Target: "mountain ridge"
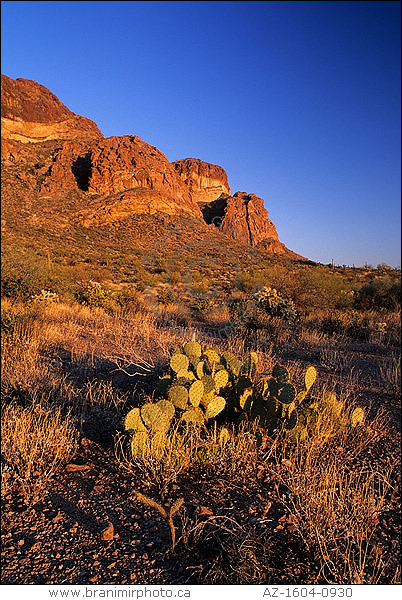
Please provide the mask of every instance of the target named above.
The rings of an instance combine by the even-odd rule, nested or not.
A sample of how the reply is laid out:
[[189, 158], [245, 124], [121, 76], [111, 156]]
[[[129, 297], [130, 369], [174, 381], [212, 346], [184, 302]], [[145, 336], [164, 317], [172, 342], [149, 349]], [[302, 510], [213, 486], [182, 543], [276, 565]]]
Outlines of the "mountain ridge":
[[[161, 213], [172, 216], [186, 216], [205, 221], [206, 225], [215, 227], [224, 237], [229, 236], [253, 247], [259, 248], [261, 252], [300, 260], [305, 258], [290, 250], [279, 240], [275, 225], [270, 220], [262, 198], [243, 192], [236, 192], [232, 196], [226, 172], [222, 167], [194, 158], [181, 159], [171, 163], [160, 150], [134, 135], [104, 137], [94, 122], [71, 111], [51, 92], [37, 82], [22, 78], [14, 80], [2, 74], [2, 171], [5, 176], [2, 182], [5, 210], [4, 229], [9, 221], [8, 213], [13, 210], [13, 200], [19, 205], [12, 190], [25, 189], [25, 217], [29, 203], [41, 212], [41, 200], [49, 215], [53, 215], [56, 220], [60, 219], [59, 209], [64, 197], [63, 226], [103, 227], [125, 222], [129, 216]], [[43, 215], [38, 217], [45, 227], [46, 219]]]

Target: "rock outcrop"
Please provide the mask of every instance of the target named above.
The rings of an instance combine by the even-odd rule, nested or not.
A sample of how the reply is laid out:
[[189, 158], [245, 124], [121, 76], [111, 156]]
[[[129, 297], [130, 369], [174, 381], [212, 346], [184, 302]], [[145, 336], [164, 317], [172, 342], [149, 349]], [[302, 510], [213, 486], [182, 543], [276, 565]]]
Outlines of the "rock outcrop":
[[56, 139], [74, 139], [78, 137], [88, 137], [94, 139], [101, 139], [103, 135], [94, 122], [87, 118], [75, 114], [62, 104], [58, 98], [45, 87], [31, 80], [20, 78], [14, 80], [1, 74], [1, 110], [2, 138], [19, 141], [24, 143], [33, 142], [41, 142]]
[[202, 161], [203, 160], [192, 158], [187, 158], [176, 161], [172, 163], [175, 169], [189, 189], [192, 197], [197, 202], [209, 202], [214, 200], [222, 194], [230, 195], [230, 189], [226, 172], [222, 167]]
[[162, 152], [134, 135], [104, 138], [95, 123], [70, 111], [45, 87], [33, 81], [21, 78], [14, 80], [2, 74], [1, 103], [2, 137], [2, 184], [8, 221], [14, 220], [13, 202], [20, 202], [27, 219], [31, 223], [30, 207], [36, 207], [32, 217], [49, 223], [62, 215], [63, 227], [79, 223], [86, 227], [106, 226], [127, 220], [134, 215], [153, 215], [157, 213], [195, 217], [199, 224], [198, 231], [209, 230], [204, 223], [215, 225], [219, 231], [243, 243], [271, 253], [298, 256], [287, 249], [279, 240], [275, 226], [269, 218], [262, 199], [253, 194], [238, 192], [231, 196], [227, 174], [222, 167], [192, 157], [170, 163]]
[[222, 232], [246, 244], [253, 246], [263, 246], [272, 253], [279, 254], [285, 254], [290, 251], [279, 240], [275, 225], [268, 217], [268, 212], [265, 208], [263, 199], [253, 194], [248, 194], [244, 192], [237, 192], [232, 196], [222, 195], [217, 199], [204, 205], [202, 209], [203, 215], [206, 222], [214, 225]]
[[90, 162], [91, 172], [88, 181], [88, 193], [107, 196], [131, 189], [138, 188], [159, 192], [167, 198], [174, 199], [176, 206], [181, 206], [184, 211], [200, 217], [200, 210], [197, 203], [193, 201], [189, 190], [165, 155], [155, 147], [148, 144], [136, 136], [126, 136], [110, 137], [99, 142], [91, 151]]

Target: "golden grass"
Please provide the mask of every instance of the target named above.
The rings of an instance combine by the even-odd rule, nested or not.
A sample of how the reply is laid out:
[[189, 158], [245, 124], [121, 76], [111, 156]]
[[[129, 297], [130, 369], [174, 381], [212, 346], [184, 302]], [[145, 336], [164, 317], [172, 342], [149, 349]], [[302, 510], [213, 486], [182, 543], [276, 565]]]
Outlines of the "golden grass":
[[27, 505], [35, 503], [47, 492], [50, 483], [60, 467], [66, 463], [76, 450], [77, 434], [73, 418], [68, 413], [64, 414], [63, 408], [48, 409], [38, 404], [33, 404], [25, 408], [13, 403], [4, 407], [2, 411], [2, 424], [1, 451], [4, 462], [2, 466], [2, 496], [18, 490], [21, 494]]
[[[106, 374], [118, 369], [132, 376], [135, 372], [156, 377], [166, 369], [171, 347], [182, 343], [191, 336], [191, 324], [181, 328], [160, 326], [160, 316], [142, 309], [106, 311], [61, 303], [43, 307], [26, 308], [6, 302], [1, 308], [21, 315], [14, 329], [3, 337], [2, 374], [3, 412], [2, 418], [3, 494], [8, 495], [19, 489], [28, 504], [34, 502], [49, 489], [51, 479], [74, 452], [78, 427], [89, 418], [101, 429], [108, 419], [114, 432], [127, 408], [126, 395], [96, 377], [97, 363], [103, 361]], [[380, 467], [361, 458], [367, 447], [386, 437], [385, 418], [380, 415], [356, 428], [348, 426], [335, 431], [330, 416], [323, 413], [314, 435], [297, 446], [267, 439], [259, 447], [252, 428], [232, 429], [228, 443], [217, 452], [206, 452], [207, 461], [200, 460], [199, 447], [212, 448], [217, 445], [219, 429], [190, 429], [182, 434], [181, 444], [173, 443], [174, 432], [163, 458], [151, 454], [133, 461], [117, 452], [121, 467], [135, 473], [142, 488], [163, 501], [173, 488], [189, 475], [196, 481], [207, 468], [210, 477], [224, 482], [227, 489], [237, 493], [249, 482], [255, 482], [259, 468], [269, 472], [272, 485], [284, 486], [290, 491], [282, 503], [293, 516], [293, 525], [306, 550], [314, 555], [320, 571], [314, 583], [377, 583], [386, 569], [386, 554], [375, 540], [381, 514], [392, 490], [396, 465], [390, 464]], [[204, 524], [190, 519], [184, 507], [180, 514], [182, 521], [181, 534], [175, 545], [190, 551], [215, 535], [218, 544], [224, 544], [231, 571], [229, 583], [258, 583], [271, 577], [269, 548], [264, 537], [254, 529], [243, 525], [234, 518], [216, 519], [213, 531]], [[344, 385], [339, 395], [350, 414], [353, 397], [351, 391], [359, 382], [359, 373], [354, 369], [346, 338], [331, 338], [311, 327], [302, 328], [297, 343], [314, 350], [324, 363], [332, 362]], [[400, 359], [395, 353], [383, 359], [376, 375], [376, 385], [396, 393], [400, 390]], [[258, 352], [260, 373], [270, 373], [275, 363], [282, 362], [269, 340], [255, 336], [252, 347]], [[240, 356], [250, 350], [250, 340], [237, 332], [228, 340], [218, 339], [211, 343]], [[300, 387], [305, 371], [306, 362], [294, 360], [288, 365], [292, 380]], [[280, 347], [292, 342], [290, 329], [278, 327]], [[319, 395], [334, 388], [330, 375], [320, 385]], [[211, 570], [210, 581], [217, 582], [225, 579], [217, 562], [215, 575]], [[164, 315], [178, 316], [177, 306], [163, 308]], [[67, 356], [68, 370], [60, 362], [60, 355]], [[221, 320], [217, 314], [215, 325], [219, 326], [226, 320], [226, 313]], [[133, 388], [130, 401], [140, 397]], [[392, 582], [398, 582], [397, 572]]]

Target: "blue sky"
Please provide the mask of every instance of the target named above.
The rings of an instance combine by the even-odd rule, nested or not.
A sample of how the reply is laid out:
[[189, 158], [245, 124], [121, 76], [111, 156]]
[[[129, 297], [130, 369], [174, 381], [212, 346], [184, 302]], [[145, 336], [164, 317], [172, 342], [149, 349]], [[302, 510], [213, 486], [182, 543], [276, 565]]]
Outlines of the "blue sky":
[[13, 78], [22, 77], [35, 80], [49, 88], [71, 110], [94, 120], [105, 136], [135, 134], [160, 149], [170, 161], [192, 156], [225, 168], [232, 191], [252, 192], [263, 198], [281, 239], [289, 248], [317, 262], [356, 265], [387, 263], [393, 267], [401, 264], [400, 90], [401, 78], [401, 4], [396, 1], [233, 2], [37, 1], [5, 1], [1, 3], [1, 72]]

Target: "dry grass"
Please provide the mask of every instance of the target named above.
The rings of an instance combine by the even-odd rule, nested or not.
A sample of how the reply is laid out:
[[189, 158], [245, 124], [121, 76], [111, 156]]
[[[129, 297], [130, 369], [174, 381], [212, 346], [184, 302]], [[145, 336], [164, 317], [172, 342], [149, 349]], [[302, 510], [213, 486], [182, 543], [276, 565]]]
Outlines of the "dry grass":
[[368, 446], [372, 445], [387, 433], [383, 418], [379, 414], [372, 423], [354, 428], [350, 426], [330, 435], [331, 443], [327, 445], [328, 435], [328, 424], [323, 417], [315, 435], [302, 445], [290, 447], [286, 462], [277, 455], [277, 477], [290, 491], [285, 503], [292, 517], [292, 523], [302, 538], [308, 551], [312, 551], [320, 567], [319, 580], [334, 584], [346, 583], [376, 584], [387, 567], [381, 546], [372, 540], [380, 522], [379, 517], [386, 508], [387, 501], [394, 491], [393, 483], [399, 465], [390, 463], [380, 470], [374, 465], [355, 461]]
[[[141, 392], [141, 381], [150, 377], [152, 385], [166, 369], [170, 349], [190, 337], [192, 324], [183, 318], [184, 327], [163, 326], [160, 315], [142, 309], [106, 311], [61, 303], [33, 309], [7, 304], [1, 308], [20, 314], [13, 330], [3, 336], [2, 373], [3, 413], [2, 418], [3, 494], [10, 495], [19, 490], [29, 505], [49, 491], [51, 479], [74, 452], [78, 430], [98, 436], [107, 435], [109, 444], [127, 409], [135, 403], [152, 400], [152, 395]], [[217, 445], [219, 429], [195, 429], [173, 432], [163, 458], [150, 454], [133, 462], [119, 452], [120, 466], [136, 475], [139, 488], [163, 501], [186, 480], [200, 486], [204, 476], [214, 483], [221, 483], [226, 493], [245, 494], [254, 486], [259, 487], [258, 473], [267, 473], [270, 489], [276, 487], [281, 504], [292, 517], [292, 526], [302, 549], [314, 557], [318, 572], [310, 583], [377, 583], [387, 570], [387, 556], [376, 537], [380, 517], [393, 490], [397, 465], [366, 461], [363, 457], [366, 450], [387, 437], [385, 418], [379, 413], [372, 421], [355, 428], [348, 426], [336, 431], [329, 415], [323, 414], [315, 432], [305, 443], [295, 446], [266, 438], [259, 447], [252, 429], [232, 429], [229, 442], [217, 452], [211, 450]], [[182, 523], [176, 545], [179, 552], [196, 553], [206, 543], [218, 548], [220, 557], [203, 577], [206, 583], [255, 583], [274, 581], [279, 571], [272, 564], [275, 548], [267, 533], [237, 518], [216, 516], [209, 521], [193, 519], [184, 506], [180, 513]], [[261, 373], [271, 373], [275, 362], [283, 362], [280, 352], [299, 343], [305, 348], [314, 349], [328, 378], [320, 380], [319, 395], [334, 388], [331, 374], [335, 373], [344, 387], [338, 395], [350, 413], [354, 389], [362, 384], [349, 350], [351, 342], [345, 337], [330, 337], [311, 326], [299, 328], [297, 340], [288, 327], [277, 327], [277, 345], [259, 335], [248, 338], [237, 332], [228, 339], [211, 339], [210, 343], [240, 356], [251, 349], [258, 351]], [[393, 349], [387, 355], [387, 346], [381, 345], [382, 360], [374, 374], [377, 388], [400, 394], [400, 357]], [[287, 362], [292, 380], [300, 385], [308, 359]], [[124, 391], [113, 386], [109, 378], [118, 372], [125, 381]], [[177, 307], [163, 308], [164, 319], [169, 315], [179, 319]], [[228, 316], [222, 313], [222, 320], [217, 314], [215, 325], [219, 328]], [[260, 488], [266, 506], [270, 500]], [[200, 460], [201, 447], [208, 449]]]
[[2, 409], [2, 424], [1, 451], [4, 462], [2, 466], [2, 494], [7, 495], [18, 490], [28, 506], [39, 500], [48, 489], [51, 481], [59, 469], [75, 453], [77, 438], [77, 431], [72, 417], [61, 409], [47, 409], [42, 406], [33, 404], [25, 408], [12, 403]]

